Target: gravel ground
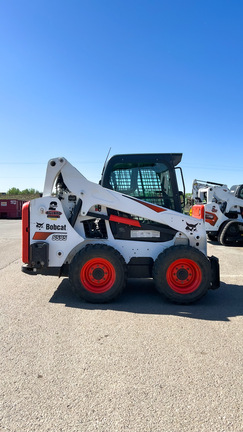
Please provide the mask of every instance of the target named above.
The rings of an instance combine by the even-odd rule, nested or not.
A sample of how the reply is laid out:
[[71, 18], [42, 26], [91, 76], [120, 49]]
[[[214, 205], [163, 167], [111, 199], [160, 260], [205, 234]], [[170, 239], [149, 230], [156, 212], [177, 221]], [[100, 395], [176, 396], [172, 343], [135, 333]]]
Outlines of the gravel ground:
[[156, 292], [152, 280], [130, 280], [122, 296], [116, 302], [101, 306], [80, 302], [72, 293], [67, 279], [26, 275], [21, 272], [21, 221], [0, 221], [0, 227], [1, 353], [0, 357], [1, 373], [0, 392], [1, 396], [0, 431], [9, 432], [109, 432], [131, 431], [136, 432], [243, 432], [243, 346], [243, 248], [228, 248], [209, 243], [208, 254], [220, 257], [221, 267], [221, 286], [219, 290], [211, 291], [197, 304], [184, 306], [171, 304]]

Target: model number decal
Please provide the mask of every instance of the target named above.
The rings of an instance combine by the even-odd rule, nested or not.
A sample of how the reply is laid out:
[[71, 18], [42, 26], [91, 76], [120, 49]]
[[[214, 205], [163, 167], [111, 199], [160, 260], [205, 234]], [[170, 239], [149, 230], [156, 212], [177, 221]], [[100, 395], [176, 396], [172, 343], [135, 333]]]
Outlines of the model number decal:
[[66, 241], [67, 239], [67, 235], [65, 234], [53, 234], [52, 236], [52, 240], [55, 241]]

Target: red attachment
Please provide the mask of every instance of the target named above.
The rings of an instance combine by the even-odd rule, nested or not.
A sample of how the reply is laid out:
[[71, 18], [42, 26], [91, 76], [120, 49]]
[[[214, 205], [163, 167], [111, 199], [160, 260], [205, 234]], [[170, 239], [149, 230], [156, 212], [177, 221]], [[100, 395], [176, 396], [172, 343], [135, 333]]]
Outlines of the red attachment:
[[204, 205], [193, 205], [192, 208], [192, 215], [194, 218], [203, 219], [204, 219], [205, 209]]
[[178, 293], [183, 294], [188, 294], [194, 292], [199, 286], [202, 280], [202, 273], [200, 268], [196, 262], [186, 258], [182, 258], [175, 261], [170, 265], [167, 271], [166, 275], [166, 279], [171, 289]]
[[125, 224], [138, 227], [141, 227], [140, 222], [137, 220], [132, 219], [123, 217], [121, 217], [114, 215], [110, 215], [109, 220], [111, 221]]
[[30, 202], [27, 202], [23, 204], [22, 211], [22, 262], [28, 264], [29, 262], [29, 206]]
[[85, 263], [80, 272], [80, 278], [83, 285], [87, 290], [93, 293], [99, 294], [103, 293], [107, 291], [112, 287], [114, 283], [116, 278], [116, 274], [114, 266], [107, 260], [102, 258], [97, 257], [90, 260]]

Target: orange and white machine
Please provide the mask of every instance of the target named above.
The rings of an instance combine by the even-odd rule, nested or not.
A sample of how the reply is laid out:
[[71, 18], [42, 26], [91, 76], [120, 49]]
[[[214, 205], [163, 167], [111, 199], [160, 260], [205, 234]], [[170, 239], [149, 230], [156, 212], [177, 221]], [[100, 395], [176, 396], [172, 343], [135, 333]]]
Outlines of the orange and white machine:
[[192, 216], [204, 219], [207, 235], [210, 240], [218, 240], [223, 245], [243, 245], [243, 185], [238, 185], [232, 186], [229, 190], [226, 185], [209, 182], [205, 182], [198, 180], [194, 180], [192, 190], [192, 199], [194, 203], [192, 210]]
[[[107, 188], [89, 181], [63, 157], [52, 159], [48, 162], [43, 196], [26, 203], [23, 208], [22, 225], [22, 271], [30, 275], [55, 275], [68, 277], [74, 292], [87, 301], [98, 303], [112, 300], [118, 296], [124, 288], [127, 278], [132, 277], [153, 278], [158, 291], [173, 301], [181, 303], [191, 303], [201, 298], [210, 289], [219, 288], [219, 265], [217, 257], [207, 257], [207, 244], [204, 220], [190, 217], [179, 212], [133, 196]], [[161, 172], [155, 164], [149, 164], [162, 181]], [[132, 176], [131, 164], [126, 175]], [[142, 169], [148, 168], [143, 164]]]

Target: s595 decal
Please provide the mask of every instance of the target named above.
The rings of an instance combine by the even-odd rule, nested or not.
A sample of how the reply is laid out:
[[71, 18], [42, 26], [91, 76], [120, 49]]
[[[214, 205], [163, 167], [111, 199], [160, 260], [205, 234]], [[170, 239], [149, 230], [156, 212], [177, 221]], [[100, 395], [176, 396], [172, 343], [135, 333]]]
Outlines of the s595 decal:
[[67, 235], [65, 234], [53, 234], [52, 236], [52, 240], [55, 241], [66, 241], [67, 239]]

